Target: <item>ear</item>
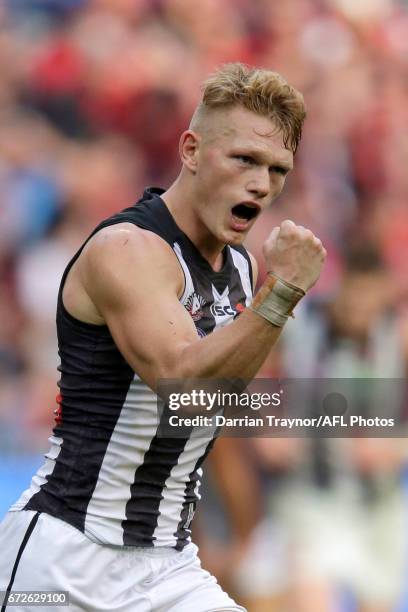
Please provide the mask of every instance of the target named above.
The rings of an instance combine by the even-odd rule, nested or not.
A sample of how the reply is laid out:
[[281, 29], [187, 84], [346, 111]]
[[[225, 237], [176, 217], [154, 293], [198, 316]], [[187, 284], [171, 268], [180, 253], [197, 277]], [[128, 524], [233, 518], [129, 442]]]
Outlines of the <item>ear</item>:
[[181, 160], [184, 166], [188, 169], [195, 175], [198, 163], [198, 153], [201, 140], [200, 135], [195, 132], [191, 130], [187, 130], [181, 135], [179, 145], [179, 152]]

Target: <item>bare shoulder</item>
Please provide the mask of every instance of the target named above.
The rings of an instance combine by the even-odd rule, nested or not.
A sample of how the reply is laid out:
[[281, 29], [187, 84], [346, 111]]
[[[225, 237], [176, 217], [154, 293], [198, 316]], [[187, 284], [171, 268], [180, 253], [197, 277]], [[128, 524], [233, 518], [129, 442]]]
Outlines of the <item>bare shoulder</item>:
[[256, 259], [253, 255], [253, 254], [248, 251], [248, 255], [250, 259], [252, 267], [252, 272], [253, 286], [255, 290], [258, 278], [258, 264]]
[[154, 233], [140, 228], [130, 223], [122, 223], [104, 228], [89, 241], [84, 250], [81, 264], [83, 281], [88, 288], [102, 283], [109, 290], [109, 282], [116, 288], [122, 281], [128, 283], [132, 281], [141, 284], [148, 284], [161, 283], [165, 277], [166, 282], [173, 283], [177, 286], [181, 285], [180, 291], [181, 293], [184, 279], [183, 274], [172, 249], [164, 240]]
[[128, 259], [129, 263], [143, 259], [164, 260], [168, 259], [169, 263], [176, 263], [174, 253], [168, 244], [156, 234], [150, 231], [142, 229], [131, 223], [120, 223], [102, 229], [90, 239], [83, 252], [84, 256], [83, 261], [86, 261], [88, 265], [98, 265], [118, 260], [125, 264]]
[[170, 246], [156, 234], [142, 229], [130, 223], [121, 223], [102, 229], [89, 240], [67, 277], [63, 292], [64, 307], [76, 318], [86, 322], [100, 325], [105, 323], [105, 318], [102, 314], [103, 306], [107, 304], [114, 306], [128, 300], [136, 300], [142, 296], [157, 294], [163, 290], [180, 296], [184, 287], [184, 276]]
[[167, 243], [154, 233], [140, 228], [130, 223], [121, 223], [102, 229], [89, 240], [76, 264], [64, 296], [65, 305], [74, 314], [85, 320], [100, 323], [105, 321], [103, 314], [104, 307], [120, 307], [125, 303], [133, 303], [150, 296], [161, 293], [173, 294], [177, 297], [182, 294], [184, 286], [184, 276], [173, 251]]

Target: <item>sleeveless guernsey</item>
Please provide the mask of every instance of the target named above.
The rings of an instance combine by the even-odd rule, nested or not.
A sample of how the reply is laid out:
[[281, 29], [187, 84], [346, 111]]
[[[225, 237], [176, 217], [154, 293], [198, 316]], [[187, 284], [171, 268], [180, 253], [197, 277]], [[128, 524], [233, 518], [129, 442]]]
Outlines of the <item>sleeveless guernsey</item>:
[[[204, 336], [231, 322], [252, 299], [252, 273], [250, 260], [244, 247], [225, 247], [223, 268], [215, 273], [189, 239], [177, 226], [160, 195], [164, 191], [152, 188], [147, 190], [135, 205], [101, 222], [67, 266], [61, 282], [57, 311], [57, 327], [60, 361], [60, 407], [45, 463], [33, 478], [31, 485], [10, 510], [33, 510], [47, 513], [71, 524], [97, 543], [120, 546], [155, 547], [173, 547], [180, 550], [190, 541], [190, 524], [199, 496], [201, 466], [214, 442], [214, 435], [205, 437], [193, 427], [187, 430], [186, 437], [170, 439], [158, 436], [157, 396], [129, 366], [114, 343], [108, 327], [84, 323], [71, 316], [63, 306], [62, 291], [67, 274], [90, 238], [102, 228], [127, 221], [155, 233], [171, 246], [184, 273], [185, 288], [180, 301], [192, 317], [199, 336]], [[129, 270], [129, 282], [136, 282], [143, 270]]]

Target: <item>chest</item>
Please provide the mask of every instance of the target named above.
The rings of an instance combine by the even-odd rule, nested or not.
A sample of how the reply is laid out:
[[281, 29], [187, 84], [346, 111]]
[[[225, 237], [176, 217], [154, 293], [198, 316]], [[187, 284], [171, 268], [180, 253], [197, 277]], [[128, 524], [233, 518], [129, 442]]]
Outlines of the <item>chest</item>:
[[192, 319], [200, 336], [204, 336], [213, 331], [230, 323], [252, 302], [252, 290], [249, 266], [247, 260], [241, 253], [229, 252], [226, 264], [221, 272], [217, 273], [203, 267], [202, 262], [189, 258], [178, 248], [178, 254], [179, 260], [182, 265], [185, 278], [185, 290], [180, 300]]

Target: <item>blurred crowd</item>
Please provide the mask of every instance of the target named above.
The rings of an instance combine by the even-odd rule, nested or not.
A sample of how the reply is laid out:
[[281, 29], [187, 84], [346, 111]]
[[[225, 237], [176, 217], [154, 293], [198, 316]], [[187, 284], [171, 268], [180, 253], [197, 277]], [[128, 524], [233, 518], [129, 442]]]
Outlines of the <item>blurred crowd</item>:
[[[198, 98], [200, 83], [214, 67], [232, 60], [277, 70], [304, 93], [308, 112], [303, 139], [284, 193], [251, 233], [247, 245], [262, 264], [261, 245], [273, 226], [286, 217], [312, 229], [322, 239], [329, 253], [324, 273], [299, 318], [265, 365], [263, 376], [354, 377], [399, 378], [407, 375], [408, 349], [408, 71], [408, 8], [406, 0], [229, 0], [48, 0], [4, 0], [0, 6], [0, 457], [37, 456], [44, 451], [55, 404], [58, 359], [54, 323], [58, 284], [66, 263], [100, 219], [135, 202], [147, 184], [166, 188], [179, 172], [178, 136], [187, 126]], [[340, 499], [347, 501], [342, 529], [349, 534], [345, 515], [358, 516], [358, 526], [370, 522], [369, 511], [394, 519], [395, 528], [372, 528], [373, 533], [397, 533], [397, 540], [363, 551], [366, 559], [379, 555], [391, 561], [388, 567], [346, 564], [350, 554], [343, 545], [343, 567], [327, 571], [335, 562], [313, 563], [314, 578], [297, 590], [297, 598], [278, 606], [278, 610], [329, 612], [337, 608], [326, 587], [345, 583], [362, 602], [361, 611], [393, 611], [398, 599], [402, 564], [401, 509], [405, 460], [399, 446], [350, 449], [313, 449], [294, 441], [276, 443], [275, 450], [247, 441], [239, 451], [226, 445], [222, 461], [253, 466], [252, 480], [259, 482], [259, 530], [270, 530], [274, 542], [261, 557], [255, 540], [268, 541], [245, 526], [238, 538], [254, 549], [250, 560], [273, 569], [258, 583], [244, 563], [232, 582], [252, 601], [249, 612], [272, 611], [272, 600], [288, 591], [288, 575], [301, 577], [308, 558], [326, 559], [321, 551], [289, 538], [323, 523]], [[323, 487], [316, 471], [334, 452], [336, 458]], [[310, 509], [308, 526], [286, 510], [290, 507]], [[383, 512], [385, 483], [392, 483], [389, 507]], [[224, 496], [226, 480], [212, 487]], [[370, 590], [387, 573], [395, 577]], [[2, 482], [0, 499], [10, 499]], [[350, 573], [367, 578], [347, 581]], [[325, 575], [317, 590], [309, 590]]]

